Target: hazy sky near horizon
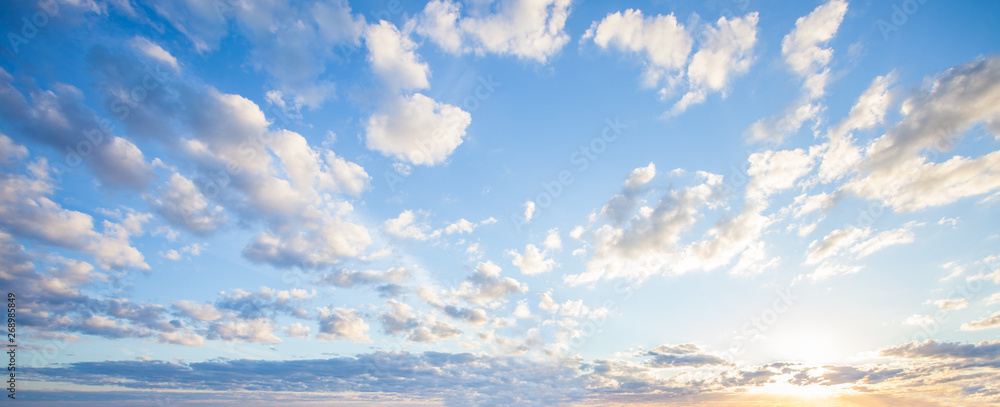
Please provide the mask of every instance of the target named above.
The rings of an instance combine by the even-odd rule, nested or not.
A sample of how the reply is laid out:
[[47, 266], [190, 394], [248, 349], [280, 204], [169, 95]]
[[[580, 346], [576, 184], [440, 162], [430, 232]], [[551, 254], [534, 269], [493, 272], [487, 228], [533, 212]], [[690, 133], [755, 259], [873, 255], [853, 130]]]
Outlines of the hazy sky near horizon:
[[967, 1], [650, 2], [545, 0], [396, 1], [278, 0], [17, 0], [0, 5], [0, 288], [17, 296], [18, 399], [37, 405], [254, 405], [550, 405], [803, 403], [835, 397], [844, 405], [990, 405], [1000, 398], [1000, 3]]

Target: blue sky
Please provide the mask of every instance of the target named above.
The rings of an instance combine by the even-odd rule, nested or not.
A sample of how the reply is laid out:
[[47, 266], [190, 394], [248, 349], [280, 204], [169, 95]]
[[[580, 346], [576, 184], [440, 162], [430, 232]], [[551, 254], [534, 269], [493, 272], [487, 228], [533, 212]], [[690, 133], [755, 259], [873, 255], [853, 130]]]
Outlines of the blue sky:
[[986, 405], [1000, 401], [1000, 234], [1000, 72], [998, 7], [993, 3], [932, 1], [767, 3], [752, 1], [662, 2], [574, 2], [566, 0], [387, 2], [228, 0], [213, 1], [49, 0], [5, 3], [0, 83], [0, 284], [17, 297], [19, 398], [32, 405], [326, 405], [490, 405], [741, 404]]

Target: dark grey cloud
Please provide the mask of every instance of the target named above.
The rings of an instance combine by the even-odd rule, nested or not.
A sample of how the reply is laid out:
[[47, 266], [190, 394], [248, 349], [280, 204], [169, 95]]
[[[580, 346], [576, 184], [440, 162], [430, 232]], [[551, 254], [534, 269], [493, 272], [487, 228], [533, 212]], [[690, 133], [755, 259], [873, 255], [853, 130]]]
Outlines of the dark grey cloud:
[[332, 392], [393, 393], [430, 400], [440, 399], [450, 406], [520, 405], [531, 406], [559, 405], [580, 399], [584, 393], [575, 368], [555, 363], [513, 358], [478, 356], [466, 353], [425, 352], [421, 354], [404, 352], [377, 352], [355, 356], [326, 359], [272, 361], [260, 360], [217, 360], [185, 364], [156, 361], [126, 361], [80, 362], [65, 366], [35, 369], [33, 373], [48, 380], [100, 386], [112, 384], [132, 389], [158, 389], [275, 392]]
[[691, 367], [696, 367], [712, 365], [723, 365], [729, 363], [720, 357], [710, 354], [702, 353], [700, 348], [693, 344], [682, 344], [673, 346], [667, 345], [663, 345], [647, 352], [647, 356], [653, 357], [646, 362], [649, 367], [656, 368]]
[[930, 340], [922, 343], [913, 342], [883, 349], [879, 353], [883, 356], [912, 359], [981, 359], [995, 361], [1000, 361], [1000, 341], [984, 341], [977, 344], [949, 342], [938, 342]]
[[82, 91], [70, 85], [57, 83], [48, 89], [39, 88], [33, 81], [18, 81], [4, 69], [0, 67], [0, 118], [12, 126], [15, 133], [52, 147], [62, 159], [53, 161], [58, 171], [70, 171], [82, 162], [87, 164], [101, 181], [111, 185], [143, 190], [156, 178], [152, 168], [141, 152], [132, 142], [117, 135], [111, 123], [87, 106]]

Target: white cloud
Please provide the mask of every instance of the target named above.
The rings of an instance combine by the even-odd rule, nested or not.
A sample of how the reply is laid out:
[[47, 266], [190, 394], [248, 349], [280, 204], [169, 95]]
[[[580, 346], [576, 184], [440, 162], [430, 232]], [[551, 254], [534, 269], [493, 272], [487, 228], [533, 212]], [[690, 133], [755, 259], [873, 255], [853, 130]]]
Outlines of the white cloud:
[[526, 300], [520, 300], [511, 315], [518, 319], [526, 319], [531, 317], [531, 312], [529, 307], [527, 304]]
[[769, 141], [775, 143], [781, 143], [785, 137], [798, 131], [804, 123], [817, 117], [824, 107], [809, 100], [801, 100], [786, 108], [782, 114], [761, 119], [752, 124], [746, 131], [747, 138], [751, 141], [757, 142], [762, 141]]
[[886, 231], [882, 232], [867, 240], [859, 243], [849, 249], [851, 253], [856, 253], [857, 258], [863, 258], [878, 251], [891, 246], [912, 243], [915, 239], [915, 235], [911, 230], [914, 225], [908, 225], [901, 228]]
[[335, 341], [339, 339], [346, 339], [356, 343], [371, 342], [367, 334], [369, 326], [361, 317], [357, 310], [342, 308], [335, 308], [331, 309], [325, 308], [317, 308], [321, 315], [319, 320], [320, 328], [319, 332], [316, 337], [319, 341]]
[[429, 316], [428, 319], [423, 326], [418, 327], [413, 330], [407, 338], [408, 339], [415, 342], [433, 343], [443, 340], [455, 338], [461, 335], [462, 331], [456, 327], [443, 321], [439, 321]]
[[594, 253], [583, 273], [565, 276], [565, 281], [574, 285], [588, 283], [602, 279], [625, 278], [643, 279], [653, 275], [667, 272], [682, 273], [692, 267], [698, 268], [698, 263], [693, 261], [683, 262], [684, 248], [679, 245], [682, 234], [691, 228], [698, 219], [700, 207], [717, 203], [723, 195], [722, 176], [708, 173], [698, 173], [699, 177], [704, 179], [704, 183], [667, 192], [645, 216], [633, 217], [623, 227], [607, 224], [595, 230], [591, 243]]
[[160, 252], [160, 255], [165, 258], [176, 261], [176, 260], [180, 260], [181, 256], [179, 252], [176, 250], [172, 249], [165, 252]]
[[895, 74], [876, 77], [851, 109], [848, 117], [827, 132], [828, 142], [821, 147], [823, 151], [818, 177], [823, 182], [827, 183], [838, 179], [856, 167], [861, 160], [861, 149], [855, 145], [850, 133], [855, 130], [870, 128], [883, 123], [891, 98], [889, 87], [895, 79]]
[[795, 73], [805, 76], [811, 74], [824, 67], [829, 63], [833, 55], [833, 50], [829, 48], [823, 48], [836, 34], [847, 10], [847, 2], [840, 0], [832, 0], [818, 7], [808, 15], [798, 19], [793, 30], [785, 36], [782, 42], [782, 52], [786, 61]]
[[814, 9], [809, 15], [797, 19], [795, 28], [784, 37], [782, 43], [782, 54], [792, 71], [803, 78], [803, 96], [786, 108], [781, 114], [761, 119], [756, 122], [747, 129], [747, 136], [750, 141], [769, 141], [781, 144], [785, 137], [798, 131], [805, 122], [816, 119], [824, 107], [816, 101], [825, 94], [825, 88], [829, 79], [829, 70], [827, 66], [833, 55], [833, 49], [823, 47], [836, 35], [847, 9], [847, 2], [840, 0], [832, 0]]
[[135, 268], [149, 270], [142, 253], [130, 244], [130, 237], [142, 235], [141, 224], [148, 220], [149, 216], [130, 217], [128, 226], [106, 220], [102, 222], [103, 232], [94, 230], [94, 220], [91, 215], [67, 209], [50, 199], [57, 188], [51, 176], [51, 169], [44, 158], [26, 165], [27, 174], [0, 173], [0, 224], [13, 234], [25, 238], [36, 239], [45, 243], [91, 254], [102, 268], [111, 269]]
[[539, 294], [540, 300], [538, 307], [543, 310], [553, 313], [557, 312], [559, 308], [559, 304], [553, 300], [552, 296], [551, 298], [552, 291], [551, 289], [547, 291]]
[[153, 209], [170, 222], [198, 234], [207, 234], [226, 224], [228, 220], [221, 205], [211, 205], [206, 198], [191, 180], [177, 173], [173, 173], [164, 187], [159, 188], [155, 196], [146, 194], [145, 199]]
[[974, 331], [997, 328], [1000, 327], [1000, 312], [997, 312], [989, 317], [983, 319], [962, 324], [959, 330], [966, 331]]
[[824, 211], [832, 207], [836, 201], [835, 199], [835, 195], [823, 192], [814, 195], [802, 194], [795, 198], [792, 207], [794, 207], [794, 217], [799, 218], [811, 213], [819, 211]]
[[599, 213], [619, 224], [627, 220], [638, 204], [640, 199], [645, 191], [644, 186], [655, 177], [656, 171], [654, 163], [651, 163], [645, 167], [640, 167], [633, 170], [629, 175], [625, 182], [621, 192], [613, 196], [605, 205]]
[[583, 39], [593, 38], [594, 43], [603, 48], [613, 47], [620, 50], [642, 55], [645, 60], [644, 84], [648, 87], [655, 87], [665, 80], [669, 82], [675, 79], [686, 64], [693, 45], [693, 40], [690, 34], [673, 14], [644, 17], [641, 10], [629, 9], [624, 12], [609, 13], [601, 22], [594, 22], [584, 35]]
[[493, 263], [488, 261], [478, 263], [475, 272], [465, 282], [461, 283], [455, 294], [472, 304], [482, 306], [494, 301], [500, 301], [513, 294], [526, 292], [528, 289], [527, 285], [509, 277], [501, 277], [501, 268]]
[[274, 334], [275, 327], [271, 321], [266, 318], [257, 318], [256, 319], [220, 322], [212, 324], [210, 329], [213, 334], [213, 339], [220, 339], [226, 341], [238, 341], [254, 343], [279, 343], [283, 341]]
[[990, 57], [951, 68], [935, 80], [930, 88], [905, 100], [902, 107], [903, 119], [867, 148], [866, 157], [859, 165], [866, 170], [842, 188], [863, 198], [879, 200], [897, 211], [914, 211], [929, 207], [945, 205], [966, 197], [985, 194], [1000, 188], [1000, 150], [974, 158], [957, 155], [934, 163], [921, 153], [928, 150], [943, 153], [951, 150], [965, 131], [980, 123], [990, 128], [1000, 122], [1000, 57]]
[[494, 13], [462, 17], [460, 3], [444, 0], [436, 0], [428, 3], [415, 21], [415, 30], [433, 41], [446, 51], [452, 53], [474, 52], [478, 54], [492, 53], [534, 60], [544, 64], [569, 41], [569, 35], [563, 30], [569, 13], [570, 0], [516, 0], [496, 4]]
[[214, 321], [223, 317], [223, 314], [211, 304], [199, 304], [195, 302], [186, 300], [179, 300], [172, 303], [172, 305], [179, 310], [182, 315], [201, 321]]
[[673, 115], [683, 112], [691, 105], [702, 103], [710, 92], [724, 92], [732, 78], [748, 71], [753, 61], [752, 54], [755, 45], [758, 17], [756, 12], [733, 18], [721, 17], [713, 25], [705, 25], [702, 31], [702, 39], [698, 51], [689, 59], [695, 41], [691, 33], [673, 14], [644, 17], [640, 10], [629, 9], [624, 12], [611, 13], [599, 22], [594, 22], [584, 35], [583, 40], [591, 39], [599, 46], [606, 49], [610, 47], [642, 56], [644, 65], [643, 84], [647, 87], [662, 87], [659, 91], [661, 98], [666, 98], [687, 74], [688, 90], [672, 108], [669, 113]]
[[260, 233], [244, 248], [243, 254], [249, 259], [260, 262], [266, 262], [279, 267], [295, 267], [314, 268], [338, 263], [341, 259], [359, 257], [371, 243], [371, 238], [366, 227], [351, 222], [343, 218], [353, 209], [350, 205], [345, 203], [333, 203], [337, 208], [324, 211], [314, 210], [304, 216], [299, 225], [294, 228], [288, 227]]
[[769, 151], [753, 154], [749, 157], [750, 167], [747, 172], [751, 179], [746, 188], [748, 198], [758, 201], [762, 201], [772, 194], [794, 186], [796, 181], [803, 177], [813, 169], [814, 161], [813, 155], [801, 149], [793, 150]]
[[651, 162], [645, 167], [640, 167], [633, 170], [629, 175], [624, 185], [625, 187], [630, 189], [639, 187], [644, 185], [653, 179], [656, 174], [655, 164]]
[[416, 214], [411, 210], [404, 210], [398, 217], [387, 220], [383, 223], [383, 230], [390, 235], [402, 239], [426, 240], [436, 238], [441, 234], [441, 230], [434, 230], [427, 224], [423, 222], [416, 222]]
[[557, 228], [549, 230], [543, 244], [546, 250], [557, 250], [562, 248], [562, 242]]
[[[854, 226], [850, 226], [843, 229], [834, 230], [821, 240], [815, 240], [808, 246], [811, 250], [807, 255], [805, 264], [816, 264], [849, 248], [856, 243], [870, 235], [871, 229], [862, 229]], [[872, 243], [873, 247], [878, 243]]]
[[462, 218], [457, 221], [449, 225], [445, 229], [445, 234], [464, 233], [471, 233], [478, 225], [467, 220]]
[[471, 122], [471, 115], [458, 107], [438, 102], [424, 95], [418, 93], [410, 96], [401, 96], [390, 102], [384, 111], [372, 115], [368, 120], [365, 137], [367, 147], [411, 164], [432, 166], [445, 161], [463, 141], [467, 127]]
[[430, 86], [428, 78], [430, 71], [426, 63], [420, 62], [415, 52], [416, 44], [406, 36], [400, 33], [393, 24], [383, 20], [367, 27], [365, 38], [369, 53], [368, 59], [374, 71], [387, 86], [394, 90], [401, 90], [424, 89]]
[[944, 299], [936, 300], [932, 302], [938, 309], [943, 310], [961, 310], [967, 308], [969, 304], [968, 300], [964, 298], [958, 299]]
[[536, 208], [536, 204], [532, 201], [526, 201], [523, 205], [525, 209], [523, 214], [524, 216], [524, 222], [526, 223], [530, 222], [534, 215]]
[[179, 63], [176, 58], [157, 44], [144, 37], [136, 36], [130, 42], [131, 45], [139, 50], [149, 57], [159, 61], [168, 65], [176, 71], [180, 69]]
[[416, 32], [430, 39], [447, 52], [455, 54], [463, 52], [463, 40], [464, 34], [458, 26], [461, 15], [461, 3], [449, 1], [434, 0], [427, 3], [423, 11], [417, 18], [415, 28]]
[[900, 212], [917, 211], [928, 207], [943, 206], [964, 198], [984, 194], [1000, 188], [1000, 151], [996, 151], [977, 158], [971, 158], [956, 156], [942, 163], [926, 163], [922, 157], [917, 157], [893, 167], [882, 167], [868, 174], [854, 179], [845, 185], [844, 189], [864, 198], [881, 200], [885, 204]]
[[953, 227], [957, 225], [959, 221], [959, 217], [951, 218], [947, 217], [943, 217], [936, 223], [939, 225], [948, 225], [953, 226]]
[[750, 244], [740, 255], [738, 260], [729, 273], [735, 276], [750, 276], [759, 274], [780, 264], [781, 258], [768, 255], [764, 242], [758, 241]]
[[469, 245], [466, 249], [466, 253], [470, 255], [469, 260], [472, 261], [480, 259], [484, 254], [482, 249], [480, 243], [476, 242], [478, 243], [473, 243]]
[[523, 255], [515, 249], [510, 250], [506, 253], [513, 257], [512, 262], [515, 266], [519, 267], [522, 273], [528, 275], [533, 275], [551, 271], [557, 264], [553, 258], [546, 258], [547, 251], [539, 250], [534, 244], [528, 244], [525, 248]]
[[0, 134], [0, 165], [8, 165], [23, 160], [29, 156], [29, 153], [26, 147], [15, 143], [12, 139], [1, 133]]
[[446, 234], [460, 233], [471, 233], [477, 225], [463, 218], [458, 221], [449, 225], [445, 229]]
[[302, 338], [309, 339], [311, 332], [311, 328], [302, 324], [298, 322], [295, 322], [288, 326], [283, 328], [282, 329], [286, 336], [290, 338]]
[[722, 219], [706, 233], [706, 239], [693, 243], [683, 251], [683, 256], [677, 259], [674, 268], [677, 273], [692, 270], [710, 270], [729, 264], [735, 256], [740, 255], [738, 263], [729, 271], [734, 274], [747, 274], [758, 273], [769, 267], [773, 266], [778, 259], [768, 260], [762, 242], [757, 242], [764, 230], [771, 222], [767, 217], [761, 214], [764, 208], [764, 204], [752, 203], [747, 204], [737, 216]]
[[692, 58], [687, 70], [687, 77], [691, 88], [671, 110], [671, 114], [678, 114], [684, 111], [691, 105], [702, 102], [708, 92], [724, 91], [733, 77], [747, 72], [753, 61], [753, 49], [756, 43], [758, 15], [754, 12], [742, 17], [730, 19], [721, 16], [714, 26], [706, 27], [703, 34], [706, 38]]
[[173, 332], [161, 332], [157, 340], [162, 343], [178, 344], [179, 345], [193, 347], [203, 347], [205, 343], [205, 338], [202, 336], [194, 333], [182, 331], [175, 331]]
[[935, 324], [935, 320], [932, 316], [919, 314], [914, 314], [904, 320], [903, 324], [907, 325], [918, 326], [929, 326]]
[[382, 325], [384, 332], [388, 334], [396, 334], [405, 332], [417, 326], [419, 322], [416, 318], [413, 308], [409, 305], [390, 298], [386, 303], [391, 310], [387, 312], [379, 312], [378, 318]]

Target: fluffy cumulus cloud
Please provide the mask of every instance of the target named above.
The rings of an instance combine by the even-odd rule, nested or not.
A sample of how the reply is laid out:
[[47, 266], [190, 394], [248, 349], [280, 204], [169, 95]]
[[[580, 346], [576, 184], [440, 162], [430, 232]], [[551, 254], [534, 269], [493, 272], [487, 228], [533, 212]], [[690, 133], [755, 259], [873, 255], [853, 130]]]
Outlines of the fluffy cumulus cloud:
[[694, 40], [683, 24], [679, 23], [674, 14], [645, 17], [641, 10], [630, 9], [623, 12], [609, 13], [601, 22], [595, 22], [585, 34], [584, 39], [592, 38], [595, 43], [603, 48], [613, 47], [620, 50], [642, 55], [645, 60], [644, 84], [652, 87], [676, 74], [686, 65]]
[[516, 0], [494, 4], [490, 13], [463, 16], [461, 3], [445, 0], [432, 0], [415, 19], [416, 31], [431, 40], [448, 53], [460, 53], [473, 52], [478, 54], [493, 53], [546, 63], [569, 42], [569, 35], [563, 30], [570, 11], [570, 0]]
[[996, 170], [1000, 153], [992, 152], [976, 157], [942, 156], [936, 161], [921, 153], [928, 150], [936, 152], [935, 156], [947, 153], [953, 149], [965, 132], [977, 125], [984, 125], [995, 132], [1000, 121], [1000, 84], [1000, 57], [993, 56], [957, 66], [948, 70], [935, 79], [932, 86], [905, 100], [902, 107], [903, 118], [883, 135], [869, 145], [860, 164], [861, 172], [844, 187], [847, 191], [865, 198], [878, 200], [897, 211], [913, 211], [952, 203], [962, 198], [985, 194], [1000, 188], [1000, 175]]
[[533, 275], [551, 271], [557, 264], [553, 258], [547, 258], [547, 250], [541, 250], [533, 244], [528, 244], [525, 248], [523, 254], [515, 249], [508, 251], [508, 255], [512, 256], [512, 263], [516, 266], [520, 268], [521, 272], [527, 275]]
[[814, 159], [810, 153], [801, 149], [770, 151], [752, 154], [748, 159], [750, 166], [747, 173], [751, 178], [746, 188], [748, 198], [757, 201], [763, 201], [771, 194], [794, 187], [797, 181], [812, 171], [814, 164]]
[[[851, 23], [844, 0], [826, 0], [795, 21], [745, 9], [718, 19], [590, 8], [579, 52], [623, 53], [641, 66], [642, 84], [670, 104], [666, 117], [735, 90], [760, 57], [760, 44], [781, 45], [778, 72], [790, 73], [798, 92], [784, 109], [743, 121], [749, 140], [781, 142], [811, 122], [815, 140], [749, 151], [736, 163], [715, 160], [700, 168], [671, 168], [630, 153], [603, 161], [596, 177], [619, 183], [606, 189], [596, 184], [572, 204], [588, 206], [539, 218], [535, 202], [504, 196], [513, 218], [539, 227], [519, 237], [496, 229], [495, 206], [449, 207], [445, 220], [417, 208], [439, 198], [448, 205], [488, 198], [513, 171], [485, 172], [471, 195], [423, 188], [423, 180], [386, 201], [368, 171], [383, 167], [409, 177], [417, 166], [460, 165], [464, 150], [510, 154], [487, 137], [470, 147], [471, 105], [454, 106], [474, 72], [435, 69], [433, 90], [431, 71], [443, 53], [477, 62], [503, 57], [545, 69], [569, 42], [570, 0], [431, 1], [424, 5], [372, 11], [373, 22], [341, 0], [282, 3], [268, 0], [149, 2], [62, 1], [65, 13], [34, 40], [35, 56], [50, 53], [51, 38], [73, 38], [71, 27], [100, 27], [98, 19], [155, 27], [143, 36], [123, 35], [75, 52], [88, 83], [74, 86], [52, 78], [34, 78], [15, 60], [0, 70], [0, 284], [18, 294], [17, 322], [29, 352], [71, 342], [90, 342], [99, 348], [122, 341], [156, 346], [120, 361], [48, 360], [31, 371], [43, 381], [110, 391], [39, 390], [41, 401], [137, 405], [161, 394], [195, 404], [329, 402], [331, 397], [350, 403], [418, 403], [469, 406], [522, 405], [769, 404], [769, 394], [831, 393], [854, 405], [1000, 404], [1000, 342], [990, 339], [1000, 326], [997, 255], [964, 264], [925, 263], [929, 297], [921, 294], [884, 329], [943, 329], [977, 342], [877, 343], [839, 363], [753, 362], [681, 338], [638, 338], [644, 345], [598, 355], [580, 351], [607, 337], [610, 319], [632, 308], [619, 303], [647, 279], [677, 280], [738, 278], [743, 300], [783, 279], [824, 293], [802, 296], [803, 303], [838, 294], [837, 283], [913, 246], [927, 247], [936, 236], [978, 227], [974, 210], [959, 220], [930, 210], [964, 200], [987, 212], [1000, 194], [1000, 56], [979, 57], [926, 79], [922, 87], [897, 86], [895, 72], [857, 81], [834, 56], [840, 24]], [[194, 290], [191, 297], [136, 300], [132, 294], [144, 279], [238, 276], [241, 285]], [[852, 81], [836, 99], [855, 102], [840, 120], [825, 124], [827, 90], [832, 79]], [[358, 120], [306, 121], [345, 87], [349, 95], [339, 98]], [[216, 87], [203, 81], [200, 59], [247, 68]], [[872, 223], [852, 222], [859, 204], [894, 212]], [[940, 284], [982, 285], [982, 297], [951, 295]], [[7, 25], [38, 7], [18, 4], [0, 20]], [[159, 352], [198, 347], [167, 362]], [[156, 83], [137, 101], [132, 90], [142, 83]], [[786, 327], [767, 332], [778, 349]], [[307, 355], [313, 347], [339, 356], [323, 359]], [[776, 31], [758, 24], [780, 20], [788, 23]], [[246, 74], [261, 86], [237, 86]], [[229, 53], [231, 43], [245, 45], [243, 53]], [[837, 308], [846, 316], [863, 304]], [[115, 122], [97, 119], [109, 111]]]
[[836, 34], [846, 13], [848, 6], [847, 1], [833, 0], [818, 7], [809, 14], [796, 20], [795, 27], [782, 41], [781, 46], [783, 56], [793, 72], [803, 75], [814, 74], [817, 69], [822, 69], [832, 60], [833, 50], [824, 47]]
[[[668, 97], [687, 78], [687, 90], [668, 113], [679, 114], [692, 105], [704, 102], [707, 95], [712, 92], [724, 92], [733, 78], [747, 72], [753, 61], [753, 50], [757, 40], [758, 13], [750, 13], [742, 17], [721, 17], [712, 25], [705, 25], [702, 29], [684, 27], [673, 14], [644, 17], [641, 10], [629, 9], [623, 12], [610, 13], [599, 22], [594, 22], [584, 35], [583, 40], [591, 40], [602, 48], [613, 48], [640, 56], [645, 66], [642, 83], [647, 87], [660, 87], [659, 93], [662, 99]], [[700, 31], [701, 39], [698, 50], [691, 56], [695, 41], [695, 31]]]
[[[101, 230], [96, 229], [94, 217], [83, 212], [67, 209], [51, 199], [57, 187], [53, 169], [43, 157], [31, 162], [20, 162], [23, 171], [19, 173], [0, 172], [0, 226], [16, 236], [92, 255], [97, 264], [106, 269], [138, 268], [148, 270], [144, 255], [130, 243], [131, 237], [144, 235], [142, 226], [149, 217], [134, 218], [132, 225], [105, 220], [101, 222]], [[27, 150], [1, 134], [0, 143], [13, 147], [7, 159], [28, 159]]]
[[152, 208], [172, 224], [179, 225], [197, 234], [206, 234], [216, 230], [227, 222], [227, 217], [221, 205], [211, 205], [206, 198], [191, 180], [175, 172], [169, 179], [166, 185], [162, 186], [154, 195], [150, 194], [145, 197]]
[[197, 234], [207, 234], [222, 225], [225, 218], [266, 229], [251, 239], [243, 252], [249, 259], [284, 267], [313, 267], [332, 264], [343, 258], [361, 255], [370, 242], [367, 230], [351, 220], [353, 208], [346, 200], [370, 188], [370, 177], [360, 165], [346, 160], [324, 145], [313, 145], [299, 133], [274, 128], [261, 107], [243, 96], [222, 92], [213, 87], [147, 69], [148, 64], [132, 53], [108, 48], [94, 47], [86, 60], [95, 75], [95, 86], [113, 106], [135, 84], [150, 76], [157, 85], [140, 103], [124, 104], [119, 117], [134, 136], [159, 144], [193, 163], [193, 173], [174, 171], [165, 184], [145, 198], [169, 222]]
[[374, 114], [368, 119], [365, 129], [365, 140], [367, 147], [410, 164], [431, 166], [444, 162], [463, 141], [467, 128], [471, 122], [471, 115], [458, 107], [436, 101], [420, 93], [407, 96], [400, 96], [390, 101], [383, 111]]
[[397, 334], [405, 334], [406, 340], [422, 343], [434, 343], [440, 341], [459, 337], [463, 333], [461, 329], [444, 321], [438, 320], [434, 313], [426, 314], [414, 311], [413, 307], [405, 303], [392, 299], [385, 302], [389, 309], [378, 314], [378, 318], [383, 328], [383, 332], [390, 335]]
[[231, 341], [235, 340], [252, 343], [280, 343], [282, 340], [274, 334], [276, 327], [267, 319], [262, 318], [240, 321], [229, 321], [214, 323], [210, 329], [211, 334], [210, 338]]
[[613, 196], [605, 206], [601, 209], [600, 214], [620, 224], [626, 220], [636, 208], [643, 193], [646, 192], [644, 186], [652, 180], [656, 174], [655, 163], [650, 163], [648, 166], [636, 168], [630, 173], [625, 182], [622, 192]]
[[816, 119], [824, 107], [817, 100], [824, 96], [830, 73], [828, 66], [833, 56], [833, 49], [825, 47], [836, 35], [847, 11], [848, 3], [842, 0], [831, 0], [815, 9], [809, 14], [798, 19], [793, 30], [786, 35], [782, 41], [782, 54], [788, 67], [802, 79], [802, 95], [797, 101], [785, 108], [782, 113], [756, 121], [747, 131], [748, 137], [751, 141], [767, 141], [780, 143], [788, 136], [797, 132], [805, 122]]
[[[584, 272], [565, 276], [565, 281], [571, 284], [586, 284], [602, 279], [624, 278], [638, 280], [661, 274], [679, 274], [694, 270], [710, 270], [729, 264], [739, 256], [739, 261], [732, 272], [736, 274], [756, 273], [777, 263], [778, 259], [768, 259], [758, 239], [768, 225], [772, 223], [762, 212], [768, 205], [759, 192], [763, 187], [748, 187], [746, 204], [736, 216], [719, 219], [705, 234], [704, 238], [692, 241], [686, 240], [687, 233], [701, 220], [703, 211], [723, 205], [729, 198], [730, 185], [724, 183], [721, 175], [699, 172], [692, 178], [701, 183], [662, 192], [655, 206], [636, 207], [635, 199], [639, 199], [633, 183], [627, 181], [622, 193], [615, 196], [600, 212], [612, 221], [597, 228], [588, 237], [593, 252]], [[772, 185], [765, 178], [772, 171], [752, 169], [765, 165], [767, 161], [751, 163], [752, 185]], [[776, 184], [773, 188], [787, 188], [796, 178]], [[650, 190], [640, 193], [647, 194], [656, 192]]]
[[336, 264], [345, 258], [359, 257], [371, 243], [371, 238], [366, 228], [336, 216], [321, 216], [316, 217], [316, 223], [298, 230], [292, 229], [291, 225], [282, 227], [281, 231], [270, 231], [259, 234], [244, 248], [243, 253], [248, 259], [281, 267], [315, 268]]
[[320, 328], [316, 338], [321, 341], [336, 341], [342, 339], [349, 340], [355, 342], [370, 342], [368, 335], [369, 325], [361, 316], [357, 310], [344, 308], [324, 308], [316, 309], [320, 313], [319, 324]]
[[386, 220], [383, 224], [383, 230], [389, 235], [401, 239], [427, 240], [441, 236], [441, 230], [433, 230], [430, 225], [416, 219], [417, 215], [411, 210], [405, 210], [396, 218]]
[[594, 253], [584, 273], [566, 277], [568, 282], [576, 284], [592, 282], [602, 278], [606, 279], [622, 277], [647, 277], [661, 272], [670, 262], [661, 253], [667, 254], [676, 252], [681, 233], [691, 227], [696, 220], [698, 209], [716, 196], [721, 182], [721, 176], [706, 173], [706, 183], [667, 193], [652, 210], [640, 212], [640, 216], [630, 219], [628, 223], [622, 227], [605, 225], [594, 231], [592, 242]]
[[416, 44], [407, 37], [402, 35], [395, 26], [388, 22], [382, 21], [378, 24], [373, 24], [367, 28], [365, 36], [366, 44], [369, 50], [368, 58], [374, 72], [378, 75], [382, 81], [394, 90], [421, 89], [429, 87], [428, 77], [430, 73], [428, 65], [419, 61], [415, 52]]
[[511, 295], [526, 292], [529, 286], [510, 277], [501, 277], [502, 268], [488, 261], [478, 263], [475, 271], [468, 279], [460, 285], [457, 292], [458, 296], [475, 305], [484, 305], [494, 301], [504, 300]]
[[706, 27], [703, 36], [706, 38], [699, 49], [692, 57], [687, 69], [687, 77], [691, 88], [671, 109], [671, 114], [678, 114], [686, 110], [689, 106], [703, 101], [709, 92], [724, 92], [732, 78], [748, 72], [753, 60], [753, 50], [757, 40], [757, 29], [758, 17], [757, 13], [750, 13], [745, 16], [731, 19], [721, 16], [714, 26]]

